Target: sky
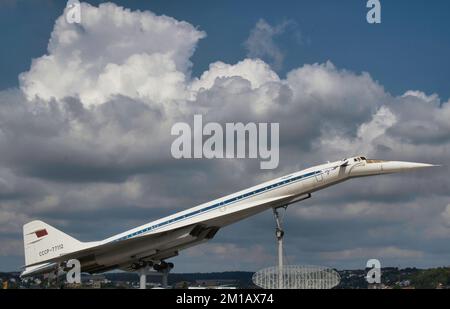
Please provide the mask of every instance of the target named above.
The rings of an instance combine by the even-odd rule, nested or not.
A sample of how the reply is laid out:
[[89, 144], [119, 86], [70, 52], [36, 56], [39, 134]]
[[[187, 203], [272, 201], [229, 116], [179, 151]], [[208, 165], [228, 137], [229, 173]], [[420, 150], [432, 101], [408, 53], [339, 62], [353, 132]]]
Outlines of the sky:
[[[397, 95], [411, 89], [420, 89], [427, 93], [439, 93], [444, 99], [450, 97], [450, 91], [447, 82], [450, 78], [450, 60], [446, 55], [450, 54], [450, 43], [448, 38], [450, 2], [443, 0], [435, 0], [431, 4], [424, 0], [382, 1], [382, 23], [375, 26], [366, 23], [366, 1], [351, 0], [339, 1], [285, 1], [275, 4], [270, 1], [212, 1], [199, 0], [185, 1], [115, 1], [119, 5], [135, 10], [149, 10], [157, 14], [162, 14], [186, 21], [206, 32], [208, 37], [200, 41], [196, 52], [192, 57], [194, 75], [198, 76], [213, 62], [219, 60], [229, 63], [236, 63], [248, 54], [243, 43], [258, 20], [263, 19], [273, 26], [290, 20], [293, 24], [286, 33], [276, 38], [285, 58], [282, 67], [277, 71], [283, 76], [291, 69], [305, 64], [332, 60], [337, 66], [358, 72], [367, 71], [391, 93]], [[0, 29], [4, 43], [0, 51], [0, 89], [18, 85], [17, 75], [29, 68], [31, 59], [41, 56], [46, 52], [49, 37], [55, 21], [65, 7], [65, 1], [35, 0], [27, 1], [7, 0], [0, 3]], [[103, 1], [90, 1], [94, 6]]]
[[[450, 181], [448, 177], [450, 158], [450, 38], [450, 3], [446, 1], [382, 1], [382, 23], [367, 24], [365, 1], [120, 1], [102, 4], [98, 1], [83, 2], [81, 24], [68, 24], [64, 17], [65, 1], [8, 1], [0, 2], [0, 183], [0, 271], [18, 270], [23, 263], [22, 224], [38, 218], [84, 241], [100, 239], [150, 221], [276, 177], [317, 164], [360, 154], [376, 158], [443, 164], [439, 169], [349, 181], [315, 194], [312, 199], [289, 208], [284, 220], [286, 228], [286, 255], [289, 263], [322, 265], [340, 268], [363, 268], [369, 258], [378, 258], [383, 266], [428, 267], [448, 265], [450, 260]], [[280, 165], [274, 170], [260, 170], [258, 161], [250, 159], [176, 160], [170, 155], [171, 127], [178, 121], [190, 122], [200, 112], [208, 122], [280, 122]], [[184, 251], [174, 260], [177, 272], [234, 270], [257, 270], [277, 263], [271, 212], [267, 212], [220, 230], [212, 242]]]

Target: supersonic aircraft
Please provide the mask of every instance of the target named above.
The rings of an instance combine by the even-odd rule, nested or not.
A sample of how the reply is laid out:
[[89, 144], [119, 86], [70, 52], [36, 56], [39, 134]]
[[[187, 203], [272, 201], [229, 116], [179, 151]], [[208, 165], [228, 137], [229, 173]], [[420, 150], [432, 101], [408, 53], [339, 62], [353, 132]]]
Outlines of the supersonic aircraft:
[[276, 209], [309, 198], [311, 193], [352, 178], [401, 172], [427, 167], [435, 166], [430, 164], [394, 161], [371, 160], [360, 156], [316, 166], [285, 176], [258, 185], [191, 208], [143, 225], [100, 241], [82, 242], [41, 221], [32, 221], [23, 226], [25, 258], [25, 268], [21, 276], [51, 273], [67, 270], [67, 262], [72, 259], [78, 259], [82, 272], [95, 273], [118, 269], [130, 271], [139, 271], [144, 268], [153, 267], [157, 272], [172, 268], [174, 264], [165, 262], [165, 260], [178, 255], [179, 251], [199, 244], [212, 239], [220, 228], [269, 209]]

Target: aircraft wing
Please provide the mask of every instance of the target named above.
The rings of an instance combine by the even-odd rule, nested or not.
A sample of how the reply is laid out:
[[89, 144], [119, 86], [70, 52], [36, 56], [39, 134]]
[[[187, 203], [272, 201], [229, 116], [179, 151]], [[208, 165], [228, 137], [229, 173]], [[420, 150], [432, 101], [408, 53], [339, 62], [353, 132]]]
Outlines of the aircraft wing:
[[188, 226], [172, 230], [135, 237], [130, 239], [113, 241], [110, 242], [97, 244], [97, 242], [93, 242], [89, 247], [52, 258], [26, 265], [25, 267], [30, 269], [37, 265], [66, 262], [71, 259], [78, 259], [81, 263], [94, 256], [100, 259], [109, 255], [112, 256], [120, 256], [125, 255], [134, 248], [142, 248], [142, 254], [152, 253], [151, 248], [155, 248], [154, 251], [157, 252], [159, 247], [164, 243], [169, 243], [175, 241], [188, 235], [195, 229], [195, 226]]

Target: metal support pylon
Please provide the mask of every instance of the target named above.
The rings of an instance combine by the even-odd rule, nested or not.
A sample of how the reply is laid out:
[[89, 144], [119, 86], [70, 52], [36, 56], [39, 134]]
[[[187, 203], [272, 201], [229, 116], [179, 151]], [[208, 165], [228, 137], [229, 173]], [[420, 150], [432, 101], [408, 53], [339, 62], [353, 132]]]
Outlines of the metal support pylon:
[[[274, 218], [275, 216], [276, 228], [276, 235], [278, 246], [278, 288], [280, 289], [284, 288], [284, 282], [283, 277], [284, 279], [283, 270], [283, 243], [284, 231], [282, 228], [280, 216], [278, 210], [278, 208], [273, 208]], [[286, 206], [282, 208], [286, 208]]]
[[162, 285], [163, 289], [168, 287], [168, 276], [170, 272], [173, 267], [173, 263], [169, 263], [166, 268], [155, 270], [154, 267], [153, 263], [150, 264], [147, 264], [137, 269], [136, 271], [139, 276], [139, 283], [140, 281], [139, 288], [142, 289], [146, 289], [147, 277], [149, 274], [153, 274], [153, 275], [157, 274], [161, 276]]
[[142, 289], [146, 289], [147, 275], [148, 275], [150, 271], [150, 267], [148, 265], [139, 269], [138, 272], [140, 279], [140, 284], [139, 288]]

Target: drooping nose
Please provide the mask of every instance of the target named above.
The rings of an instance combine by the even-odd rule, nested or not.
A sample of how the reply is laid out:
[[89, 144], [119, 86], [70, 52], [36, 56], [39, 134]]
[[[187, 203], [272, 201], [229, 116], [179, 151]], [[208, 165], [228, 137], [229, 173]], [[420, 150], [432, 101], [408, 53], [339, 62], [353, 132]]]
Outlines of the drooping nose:
[[352, 177], [368, 176], [375, 175], [386, 174], [409, 171], [429, 167], [439, 166], [437, 165], [423, 163], [396, 161], [369, 160], [361, 164], [356, 164], [349, 168], [349, 176]]
[[390, 173], [403, 172], [418, 169], [437, 166], [437, 165], [430, 164], [424, 163], [409, 162], [399, 161], [387, 161], [382, 163], [381, 164], [381, 170], [385, 173]]

